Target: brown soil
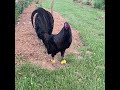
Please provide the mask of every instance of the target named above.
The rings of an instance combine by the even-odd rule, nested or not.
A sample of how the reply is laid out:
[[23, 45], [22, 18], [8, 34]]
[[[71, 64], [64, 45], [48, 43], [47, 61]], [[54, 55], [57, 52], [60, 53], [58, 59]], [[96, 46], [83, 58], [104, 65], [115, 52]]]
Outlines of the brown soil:
[[[60, 62], [60, 53], [58, 53], [55, 57], [56, 63], [54, 65], [50, 63], [51, 56], [45, 53], [44, 54], [45, 49], [43, 44], [38, 38], [33, 27], [32, 26], [30, 16], [31, 18], [31, 15], [32, 11], [36, 8], [34, 3], [29, 6], [29, 7], [25, 9], [23, 13], [21, 14], [19, 22], [16, 24], [15, 29], [15, 55], [17, 56], [19, 55], [28, 60], [34, 64], [39, 65], [44, 68], [50, 69], [55, 70], [53, 69], [59, 68], [64, 66], [66, 65], [61, 65]], [[67, 49], [65, 55], [72, 53], [76, 55], [79, 60], [80, 58], [80, 54], [77, 49], [81, 46], [82, 46], [82, 44], [79, 36], [79, 32], [78, 32], [72, 28], [73, 41], [69, 49]], [[53, 34], [57, 34], [61, 29], [62, 28], [64, 23], [66, 20], [63, 18], [62, 17], [59, 13], [55, 12], [53, 12], [53, 16], [55, 21], [54, 20], [54, 25]]]

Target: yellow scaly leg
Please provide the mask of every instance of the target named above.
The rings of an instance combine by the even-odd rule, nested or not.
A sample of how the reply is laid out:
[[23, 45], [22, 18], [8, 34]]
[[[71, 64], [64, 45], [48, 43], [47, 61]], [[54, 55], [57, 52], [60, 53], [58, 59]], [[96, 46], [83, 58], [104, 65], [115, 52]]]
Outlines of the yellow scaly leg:
[[66, 60], [64, 58], [61, 62], [61, 64], [66, 64]]

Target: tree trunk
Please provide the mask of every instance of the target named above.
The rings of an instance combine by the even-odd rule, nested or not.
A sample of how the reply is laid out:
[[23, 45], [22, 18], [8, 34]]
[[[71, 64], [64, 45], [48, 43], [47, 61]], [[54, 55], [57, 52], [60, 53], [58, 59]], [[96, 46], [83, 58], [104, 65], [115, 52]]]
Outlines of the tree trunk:
[[42, 8], [42, 4], [43, 0], [39, 0], [39, 3]]
[[51, 5], [51, 13], [53, 16], [53, 12], [54, 0], [52, 0]]

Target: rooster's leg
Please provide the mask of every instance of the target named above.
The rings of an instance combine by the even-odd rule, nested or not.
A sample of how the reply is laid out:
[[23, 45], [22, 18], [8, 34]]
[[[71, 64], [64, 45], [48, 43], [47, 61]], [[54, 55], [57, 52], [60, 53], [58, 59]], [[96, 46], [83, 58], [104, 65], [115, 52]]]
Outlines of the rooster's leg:
[[65, 51], [61, 51], [61, 60], [65, 59], [64, 58], [64, 55]]
[[66, 59], [65, 61], [64, 56], [65, 50], [63, 51], [61, 51], [61, 64], [66, 64]]
[[51, 61], [53, 65], [55, 62], [54, 58], [54, 54], [50, 55], [52, 56], [52, 60]]

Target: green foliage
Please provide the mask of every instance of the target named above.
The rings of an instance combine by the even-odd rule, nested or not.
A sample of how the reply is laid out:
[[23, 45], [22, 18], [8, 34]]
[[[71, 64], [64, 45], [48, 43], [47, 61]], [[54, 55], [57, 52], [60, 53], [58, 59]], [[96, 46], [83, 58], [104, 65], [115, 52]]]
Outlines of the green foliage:
[[29, 3], [30, 5], [33, 0], [19, 0], [18, 3], [15, 3], [15, 22], [18, 20], [19, 16], [23, 11], [27, 6], [28, 8]]
[[93, 8], [104, 9], [105, 7], [105, 1], [103, 0], [72, 0], [78, 2], [78, 3], [82, 3], [86, 5], [91, 5], [95, 7]]
[[103, 0], [95, 0], [94, 3], [93, 3], [95, 8], [104, 9], [105, 9], [105, 1]]

